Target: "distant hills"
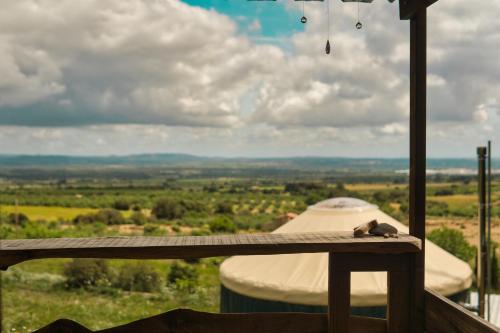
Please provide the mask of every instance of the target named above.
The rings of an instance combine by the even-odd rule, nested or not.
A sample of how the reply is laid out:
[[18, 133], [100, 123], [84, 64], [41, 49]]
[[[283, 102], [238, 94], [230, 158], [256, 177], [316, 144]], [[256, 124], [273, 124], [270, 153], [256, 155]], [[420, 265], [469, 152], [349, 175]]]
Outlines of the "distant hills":
[[[0, 168], [24, 167], [31, 168], [41, 167], [45, 168], [50, 167], [62, 168], [67, 167], [96, 167], [100, 166], [133, 167], [159, 167], [163, 166], [168, 167], [224, 168], [235, 168], [242, 167], [247, 168], [308, 169], [329, 170], [388, 171], [408, 170], [408, 159], [402, 158], [351, 158], [329, 157], [298, 157], [276, 158], [234, 158], [208, 157], [185, 154], [141, 154], [139, 155], [117, 156], [75, 156], [53, 155], [0, 155]], [[428, 169], [443, 170], [475, 170], [478, 162], [474, 159], [457, 158], [453, 159], [433, 159], [428, 159]], [[495, 160], [494, 164], [498, 165], [499, 160]]]

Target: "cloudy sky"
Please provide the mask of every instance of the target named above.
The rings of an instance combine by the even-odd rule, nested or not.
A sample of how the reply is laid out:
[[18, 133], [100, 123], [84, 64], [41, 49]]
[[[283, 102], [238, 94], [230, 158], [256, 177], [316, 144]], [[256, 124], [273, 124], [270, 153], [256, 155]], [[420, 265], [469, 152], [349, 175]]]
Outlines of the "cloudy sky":
[[[330, 0], [330, 30], [326, 3], [297, 3], [291, 0], [272, 2], [227, 0], [0, 0], [0, 153], [93, 155], [176, 152], [215, 156], [329, 156], [404, 157], [408, 155], [408, 106], [409, 26], [407, 21], [399, 21], [397, 1], [392, 4], [384, 0], [359, 6], [363, 29], [356, 30], [357, 4]], [[500, 60], [500, 1], [453, 0], [438, 2], [429, 9], [428, 148], [431, 157], [474, 157], [476, 147], [491, 138], [500, 149]], [[326, 55], [324, 50], [329, 29], [332, 54]], [[308, 19], [308, 24], [300, 24], [303, 9]]]

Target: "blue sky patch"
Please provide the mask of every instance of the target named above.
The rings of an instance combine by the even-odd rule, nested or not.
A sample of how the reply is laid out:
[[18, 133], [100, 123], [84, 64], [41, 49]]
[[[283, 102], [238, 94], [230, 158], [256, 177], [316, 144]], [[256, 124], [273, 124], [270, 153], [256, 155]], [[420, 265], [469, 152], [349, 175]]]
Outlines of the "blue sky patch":
[[[231, 17], [239, 26], [240, 32], [248, 36], [256, 42], [280, 44], [280, 40], [286, 39], [293, 34], [304, 30], [304, 26], [300, 22], [301, 12], [285, 8], [285, 3], [281, 1], [262, 1], [228, 0], [182, 0], [192, 6], [198, 6], [207, 9], [213, 9], [220, 13]], [[260, 28], [255, 24], [256, 20], [260, 23]]]

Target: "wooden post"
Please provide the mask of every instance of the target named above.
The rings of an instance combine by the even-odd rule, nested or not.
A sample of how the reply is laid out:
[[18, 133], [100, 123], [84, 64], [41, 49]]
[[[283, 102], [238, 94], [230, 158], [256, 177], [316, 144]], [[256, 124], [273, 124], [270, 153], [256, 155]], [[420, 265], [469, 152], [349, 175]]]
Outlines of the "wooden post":
[[410, 169], [409, 220], [410, 234], [422, 240], [422, 249], [421, 253], [414, 255], [411, 286], [412, 294], [412, 309], [410, 318], [413, 333], [423, 333], [425, 325], [424, 292], [425, 262], [425, 226], [426, 176], [426, 50], [427, 22], [426, 7], [423, 3], [411, 18], [410, 27]]
[[344, 260], [336, 260], [336, 255], [330, 251], [329, 258], [329, 269], [328, 292], [329, 301], [328, 314], [328, 333], [349, 333], [350, 304], [350, 270], [346, 266]]
[[485, 296], [486, 292], [487, 256], [486, 229], [486, 157], [487, 151], [486, 147], [478, 147], [477, 151], [478, 157], [478, 191], [479, 195], [478, 197], [479, 201], [478, 205], [479, 225], [479, 233], [478, 237], [479, 239], [477, 266], [477, 274], [478, 296], [479, 303], [478, 312], [479, 316], [485, 319]]
[[[387, 278], [388, 282], [387, 307], [387, 333], [408, 333], [411, 329], [410, 317], [411, 299], [411, 287], [410, 283], [411, 279], [410, 275], [411, 255], [401, 255], [405, 259], [405, 264], [401, 265], [395, 269], [393, 267], [389, 268]], [[397, 260], [398, 264], [401, 260]]]

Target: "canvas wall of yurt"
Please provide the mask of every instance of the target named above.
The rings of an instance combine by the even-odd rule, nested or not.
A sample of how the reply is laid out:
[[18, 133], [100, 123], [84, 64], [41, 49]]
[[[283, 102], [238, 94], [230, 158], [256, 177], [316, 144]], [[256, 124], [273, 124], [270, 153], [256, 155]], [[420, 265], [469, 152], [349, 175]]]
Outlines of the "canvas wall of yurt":
[[[242, 312], [325, 312], [327, 307], [328, 293], [328, 255], [324, 253], [308, 253], [306, 254], [293, 254], [258, 256], [237, 256], [229, 258], [223, 262], [220, 269], [221, 289], [221, 313]], [[277, 229], [273, 233], [329, 232], [351, 230], [358, 225], [375, 219], [380, 223], [389, 223], [401, 232], [408, 233], [407, 227], [383, 212], [376, 206], [361, 200], [352, 198], [334, 198], [317, 203], [295, 218]], [[426, 287], [456, 300], [463, 296], [472, 283], [473, 273], [469, 265], [426, 239], [426, 266], [425, 273]], [[353, 314], [377, 316], [385, 316], [387, 288], [387, 272], [356, 272], [351, 275], [351, 304]]]

